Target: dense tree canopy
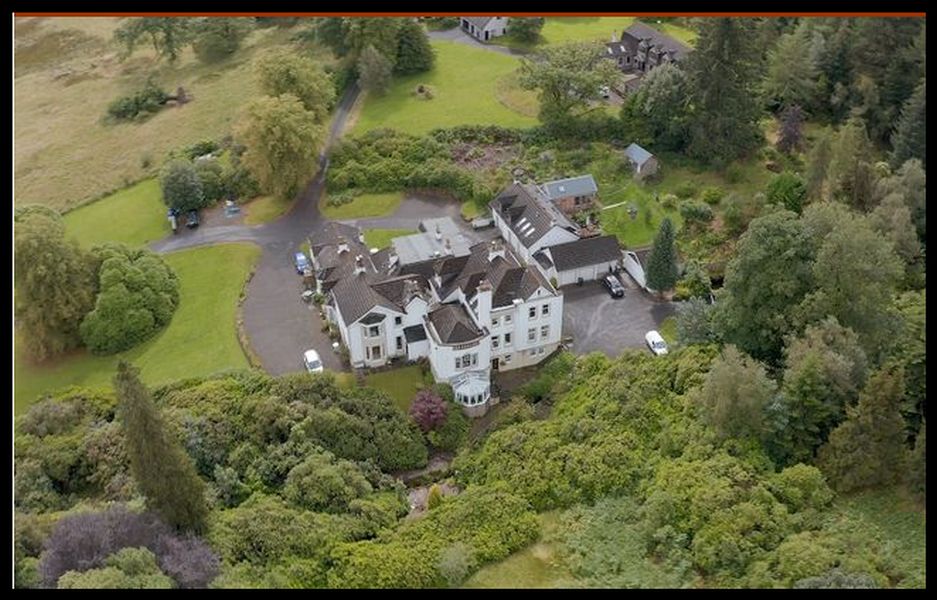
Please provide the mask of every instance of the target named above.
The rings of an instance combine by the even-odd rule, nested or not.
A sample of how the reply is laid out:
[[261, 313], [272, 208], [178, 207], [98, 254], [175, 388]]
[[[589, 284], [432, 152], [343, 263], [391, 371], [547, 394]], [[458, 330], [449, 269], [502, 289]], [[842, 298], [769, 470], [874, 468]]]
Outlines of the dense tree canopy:
[[904, 374], [902, 368], [887, 367], [872, 376], [868, 385], [860, 395], [858, 405], [847, 409], [847, 419], [830, 436], [829, 442], [819, 451], [818, 464], [827, 476], [834, 488], [840, 491], [848, 491], [895, 482], [904, 471], [907, 451], [904, 422], [899, 411], [899, 405], [904, 393]]
[[534, 41], [538, 38], [545, 23], [545, 18], [541, 17], [512, 17], [508, 20], [507, 29], [510, 34], [520, 40], [529, 42]]
[[285, 49], [278, 49], [264, 54], [256, 63], [256, 72], [262, 92], [270, 96], [292, 95], [299, 99], [305, 109], [313, 114], [317, 123], [324, 123], [327, 119], [335, 99], [335, 88], [329, 76], [319, 63], [310, 58]]
[[711, 163], [724, 165], [755, 150], [763, 141], [763, 135], [757, 123], [759, 114], [756, 90], [757, 65], [752, 33], [753, 25], [750, 19], [723, 17], [703, 20], [694, 52], [688, 57], [686, 66], [693, 110], [690, 119], [690, 141], [688, 152], [692, 156]]
[[190, 161], [182, 159], [175, 159], [167, 163], [162, 170], [160, 180], [163, 200], [166, 205], [181, 212], [186, 212], [193, 209], [198, 209], [207, 205], [206, 198], [203, 187], [202, 181], [195, 167]]
[[97, 262], [94, 256], [79, 247], [76, 241], [66, 238], [65, 227], [59, 215], [40, 209], [18, 212], [14, 229], [14, 257], [15, 313], [17, 325], [22, 333], [21, 340], [28, 354], [35, 359], [42, 360], [80, 345], [79, 323], [93, 309], [97, 291]]
[[185, 453], [180, 443], [171, 436], [148, 391], [139, 379], [138, 370], [122, 360], [113, 383], [120, 402], [119, 411], [126, 438], [132, 473], [149, 506], [155, 510], [170, 524], [184, 530], [198, 531], [204, 527], [207, 511], [204, 494], [205, 484], [198, 476], [189, 457]]
[[396, 58], [394, 68], [395, 74], [406, 75], [427, 71], [432, 68], [435, 60], [435, 52], [430, 44], [426, 31], [422, 25], [412, 19], [404, 19], [397, 33], [397, 41]]
[[203, 17], [195, 20], [193, 27], [193, 49], [200, 60], [207, 63], [216, 62], [236, 52], [240, 47], [244, 39], [254, 28], [254, 19], [239, 17]]
[[98, 274], [100, 290], [94, 306], [81, 323], [80, 331], [84, 344], [93, 352], [99, 354], [110, 354], [130, 348], [140, 343], [168, 324], [179, 303], [178, 281], [175, 274], [162, 257], [145, 248], [134, 249], [122, 244], [110, 243], [96, 247], [93, 252], [100, 264]]
[[183, 50], [192, 39], [194, 24], [191, 19], [180, 17], [125, 17], [123, 22], [114, 32], [114, 40], [121, 45], [124, 57], [131, 55], [139, 45], [142, 39], [148, 39], [158, 56], [166, 59], [171, 63], [175, 62]]
[[359, 75], [359, 82], [363, 89], [379, 94], [386, 93], [392, 81], [394, 63], [388, 58], [377, 50], [374, 46], [369, 44], [361, 52], [356, 64]]
[[660, 227], [650, 254], [648, 258], [647, 279], [647, 284], [650, 288], [662, 293], [673, 288], [678, 279], [676, 249], [674, 245], [674, 232], [672, 223], [669, 218], [665, 218], [661, 223]]
[[793, 331], [796, 307], [813, 287], [814, 275], [812, 271], [813, 251], [804, 227], [795, 214], [788, 211], [780, 211], [755, 219], [740, 239], [735, 256], [730, 261], [726, 269], [724, 296], [717, 304], [715, 317], [718, 329], [726, 340], [758, 359], [774, 362], [779, 360], [784, 336]]
[[324, 126], [316, 122], [316, 114], [305, 109], [301, 101], [291, 93], [275, 97], [262, 97], [250, 102], [236, 128], [236, 136], [247, 148], [241, 160], [260, 185], [263, 191], [282, 198], [290, 198], [301, 189], [316, 170], [318, 156], [325, 136]]
[[588, 43], [570, 43], [543, 48], [533, 59], [523, 59], [518, 80], [523, 89], [537, 90], [540, 103], [540, 120], [546, 124], [580, 116], [590, 108], [590, 104], [599, 99], [600, 87], [612, 81], [617, 71], [616, 65], [602, 56], [601, 47]]
[[81, 572], [73, 571], [66, 572], [59, 578], [57, 588], [62, 589], [170, 589], [174, 587], [172, 579], [160, 571], [154, 554], [145, 548], [125, 548], [105, 559], [104, 567]]
[[901, 116], [891, 140], [893, 148], [891, 159], [892, 166], [897, 168], [908, 160], [914, 158], [918, 159], [926, 166], [926, 81], [922, 79], [915, 90], [913, 95], [909, 98], [902, 109]]

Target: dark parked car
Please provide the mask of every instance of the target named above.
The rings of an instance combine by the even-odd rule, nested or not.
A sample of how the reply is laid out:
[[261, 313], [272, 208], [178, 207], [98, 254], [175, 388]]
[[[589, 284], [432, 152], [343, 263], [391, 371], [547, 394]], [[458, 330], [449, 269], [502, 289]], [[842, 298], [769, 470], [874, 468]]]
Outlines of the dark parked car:
[[193, 209], [187, 213], [187, 219], [186, 226], [189, 228], [194, 228], [199, 226], [199, 218], [198, 211]]
[[612, 297], [619, 298], [624, 296], [624, 288], [618, 279], [618, 278], [610, 274], [604, 277], [603, 282]]

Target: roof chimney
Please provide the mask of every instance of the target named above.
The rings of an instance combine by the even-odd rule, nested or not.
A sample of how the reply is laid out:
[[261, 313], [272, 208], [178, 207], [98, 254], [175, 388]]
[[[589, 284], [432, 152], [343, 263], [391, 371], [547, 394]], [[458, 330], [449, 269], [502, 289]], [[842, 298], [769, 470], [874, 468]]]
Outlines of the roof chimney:
[[363, 244], [365, 243], [365, 239], [362, 231], [359, 230], [358, 234], [358, 238], [359, 242]]
[[452, 247], [450, 238], [446, 238], [445, 241], [445, 250], [446, 254], [452, 254]]
[[360, 254], [356, 256], [355, 263], [355, 269], [354, 274], [357, 275], [364, 273], [366, 271], [363, 258]]
[[344, 237], [338, 237], [337, 252], [341, 254], [350, 250], [347, 242]]
[[435, 238], [438, 242], [442, 240], [442, 233], [439, 224], [437, 223], [435, 227]]
[[488, 259], [490, 263], [498, 256], [504, 258], [505, 253], [503, 244], [500, 239], [495, 239], [491, 240], [489, 247]]

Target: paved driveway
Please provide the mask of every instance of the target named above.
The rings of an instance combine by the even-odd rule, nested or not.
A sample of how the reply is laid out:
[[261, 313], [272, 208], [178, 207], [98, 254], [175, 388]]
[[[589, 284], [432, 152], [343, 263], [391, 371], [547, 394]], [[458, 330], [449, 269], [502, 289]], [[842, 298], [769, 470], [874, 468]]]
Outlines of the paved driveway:
[[294, 248], [289, 241], [266, 245], [261, 261], [249, 286], [242, 308], [242, 312], [252, 348], [268, 373], [275, 375], [303, 370], [302, 353], [309, 348], [317, 350], [326, 369], [337, 371], [342, 370], [340, 358], [331, 348], [331, 340], [321, 331], [322, 323], [315, 304], [302, 302], [301, 295], [303, 291], [302, 278], [296, 271], [291, 259]]
[[643, 337], [649, 330], [658, 329], [662, 321], [675, 312], [674, 305], [669, 302], [659, 302], [638, 287], [627, 275], [623, 274], [622, 278], [626, 292], [624, 297], [619, 299], [612, 298], [600, 282], [588, 282], [581, 286], [572, 285], [563, 288], [564, 302], [563, 335], [572, 337], [571, 350], [576, 354], [584, 354], [594, 351], [600, 351], [611, 357], [619, 355], [622, 350], [630, 348], [647, 348]]

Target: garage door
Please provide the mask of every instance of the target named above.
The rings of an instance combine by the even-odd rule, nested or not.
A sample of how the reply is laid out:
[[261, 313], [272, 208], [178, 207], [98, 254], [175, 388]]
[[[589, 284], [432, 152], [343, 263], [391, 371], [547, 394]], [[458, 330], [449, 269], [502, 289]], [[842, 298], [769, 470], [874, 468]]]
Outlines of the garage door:
[[585, 281], [591, 281], [596, 279], [602, 275], [607, 271], [607, 265], [593, 265], [572, 270], [564, 271], [558, 273], [558, 282], [560, 286], [575, 284], [581, 278]]

